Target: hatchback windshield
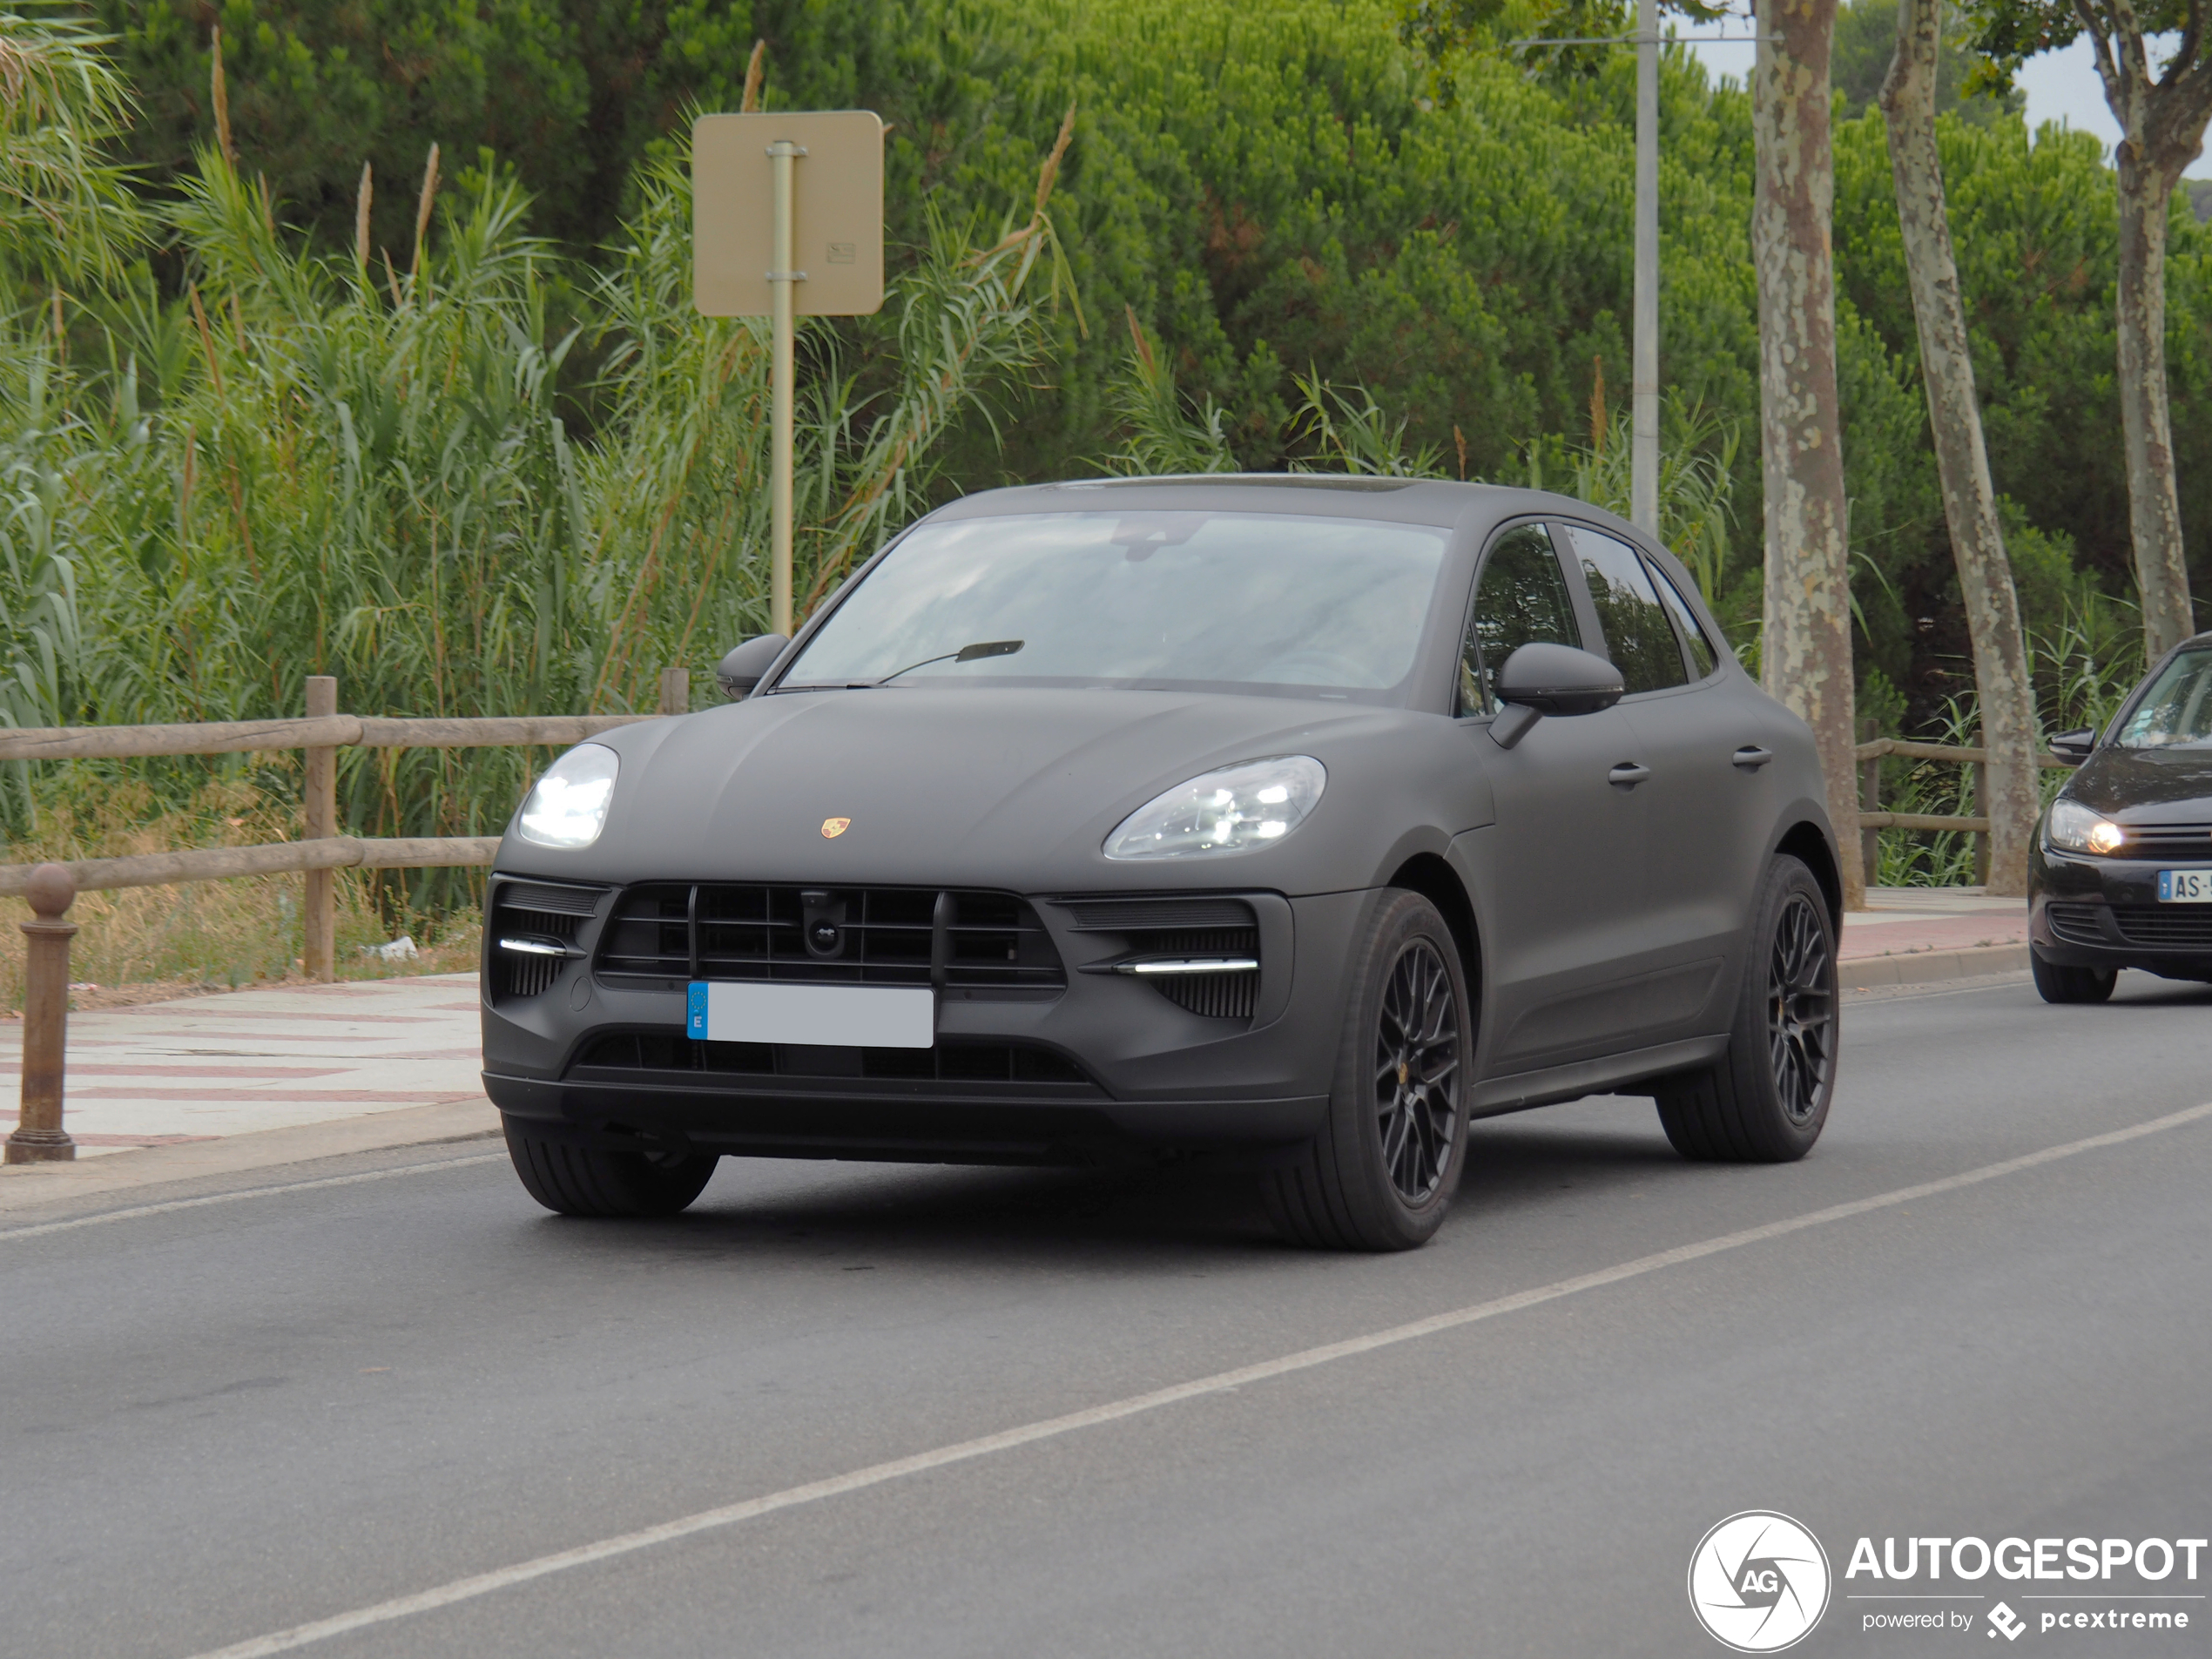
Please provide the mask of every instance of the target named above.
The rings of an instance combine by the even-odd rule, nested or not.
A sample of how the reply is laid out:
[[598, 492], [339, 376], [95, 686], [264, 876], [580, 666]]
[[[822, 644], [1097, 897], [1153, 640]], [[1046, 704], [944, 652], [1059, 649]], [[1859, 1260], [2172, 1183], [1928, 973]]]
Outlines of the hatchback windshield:
[[842, 599], [777, 689], [928, 683], [1320, 689], [1372, 698], [1397, 685], [1410, 673], [1447, 540], [1443, 529], [1344, 519], [1184, 511], [991, 516], [923, 526], [908, 535]]
[[2128, 720], [2116, 741], [2129, 747], [2212, 746], [2212, 651], [2195, 651], [2181, 653], [2165, 666]]

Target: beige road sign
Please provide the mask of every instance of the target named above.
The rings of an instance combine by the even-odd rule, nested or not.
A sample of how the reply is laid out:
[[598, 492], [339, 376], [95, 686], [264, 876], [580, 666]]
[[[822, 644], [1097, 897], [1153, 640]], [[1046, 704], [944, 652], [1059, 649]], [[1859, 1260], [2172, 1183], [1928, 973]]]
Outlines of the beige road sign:
[[693, 129], [694, 291], [697, 311], [712, 316], [771, 314], [774, 218], [772, 145], [784, 141], [799, 147], [792, 168], [793, 195], [792, 260], [804, 278], [791, 283], [797, 315], [871, 314], [883, 300], [882, 164], [884, 124], [870, 111], [709, 115], [698, 118]]

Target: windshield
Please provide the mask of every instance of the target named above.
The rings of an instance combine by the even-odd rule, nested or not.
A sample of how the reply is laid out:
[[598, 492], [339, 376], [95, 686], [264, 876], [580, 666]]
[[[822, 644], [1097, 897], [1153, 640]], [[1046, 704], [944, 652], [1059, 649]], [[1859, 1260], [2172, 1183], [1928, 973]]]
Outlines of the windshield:
[[2120, 745], [2140, 748], [2212, 745], [2212, 651], [2192, 651], [2177, 655], [2157, 676], [2116, 738]]
[[1410, 673], [1449, 534], [1426, 526], [1287, 516], [1177, 511], [991, 516], [920, 527], [898, 543], [840, 603], [776, 689], [938, 683], [1285, 689], [1375, 698]]

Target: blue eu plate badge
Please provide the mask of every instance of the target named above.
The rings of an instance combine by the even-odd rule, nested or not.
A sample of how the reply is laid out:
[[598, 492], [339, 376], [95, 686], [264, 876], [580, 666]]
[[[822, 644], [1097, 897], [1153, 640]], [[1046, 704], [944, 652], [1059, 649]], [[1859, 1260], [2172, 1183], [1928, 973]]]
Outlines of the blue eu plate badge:
[[709, 1012], [708, 986], [705, 982], [693, 981], [688, 986], [687, 1022], [687, 1035], [693, 1040], [704, 1040], [707, 1037]]

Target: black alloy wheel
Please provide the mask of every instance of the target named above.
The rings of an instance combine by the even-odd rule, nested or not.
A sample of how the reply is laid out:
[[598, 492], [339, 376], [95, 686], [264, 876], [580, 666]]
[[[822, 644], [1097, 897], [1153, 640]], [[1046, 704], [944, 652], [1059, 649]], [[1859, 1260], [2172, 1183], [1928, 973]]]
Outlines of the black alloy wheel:
[[1733, 1162], [1785, 1162], [1804, 1157], [1824, 1126], [1837, 1078], [1840, 1009], [1834, 925], [1827, 897], [1810, 869], [1794, 856], [1776, 856], [1752, 909], [1753, 925], [1744, 946], [1744, 968], [1735, 1000], [1726, 1054], [1710, 1065], [1661, 1079], [1650, 1086], [1663, 1129], [1676, 1150], [1692, 1159]]
[[1434, 1234], [1455, 1197], [1467, 1146], [1467, 1096], [1465, 1072], [1474, 1033], [1459, 942], [1433, 902], [1415, 892], [1386, 889], [1379, 894], [1346, 974], [1347, 1003], [1330, 1101], [1318, 1131], [1291, 1163], [1263, 1173], [1263, 1197], [1278, 1231], [1290, 1242], [1325, 1250], [1398, 1251], [1417, 1247]]
[[1406, 1204], [1418, 1205], [1434, 1195], [1450, 1163], [1458, 1135], [1461, 1045], [1458, 1008], [1449, 973], [1433, 944], [1418, 936], [1403, 948], [1388, 975], [1376, 1033], [1376, 1103], [1383, 1159], [1393, 1187]]
[[1776, 1094], [1784, 1111], [1795, 1124], [1806, 1123], [1825, 1102], [1834, 1064], [1835, 966], [1823, 920], [1813, 901], [1799, 891], [1789, 894], [1774, 931], [1768, 982], [1769, 1044]]

